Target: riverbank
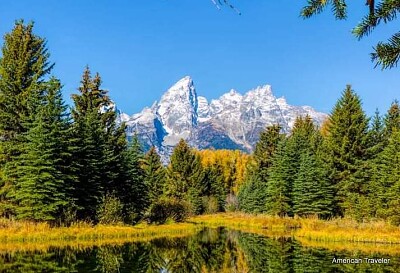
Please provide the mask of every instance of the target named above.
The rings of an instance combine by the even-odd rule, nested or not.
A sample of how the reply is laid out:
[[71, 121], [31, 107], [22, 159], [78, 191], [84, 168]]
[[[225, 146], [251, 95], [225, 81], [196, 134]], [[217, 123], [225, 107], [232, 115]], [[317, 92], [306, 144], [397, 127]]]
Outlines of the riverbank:
[[46, 223], [35, 223], [0, 219], [0, 244], [12, 242], [37, 243], [48, 242], [69, 242], [74, 241], [78, 242], [91, 241], [103, 241], [113, 239], [131, 241], [135, 239], [140, 239], [149, 240], [160, 237], [173, 236], [171, 235], [187, 236], [191, 235], [198, 231], [201, 227], [191, 223], [176, 223], [160, 225], [153, 225], [139, 224], [134, 226], [122, 225], [94, 225], [83, 222], [76, 223], [69, 227], [52, 227]]
[[315, 241], [336, 242], [358, 242], [371, 243], [394, 244], [400, 244], [400, 227], [396, 227], [382, 221], [375, 221], [360, 223], [351, 219], [335, 219], [326, 221], [315, 218], [285, 218], [263, 215], [253, 215], [233, 213], [220, 213], [222, 214], [206, 215], [197, 216], [190, 219], [191, 222], [211, 227], [223, 226], [234, 229], [252, 231], [256, 233], [269, 234], [283, 234]]
[[350, 219], [337, 219], [326, 221], [313, 218], [282, 218], [264, 215], [252, 215], [236, 213], [221, 213], [217, 214], [196, 216], [189, 219], [184, 223], [176, 223], [161, 225], [153, 225], [141, 224], [134, 226], [119, 225], [117, 226], [91, 225], [87, 223], [78, 223], [68, 227], [51, 227], [45, 223], [35, 223], [15, 221], [0, 219], [0, 244], [15, 242], [38, 244], [45, 242], [68, 242], [103, 241], [114, 239], [130, 241], [139, 239], [148, 240], [159, 237], [191, 235], [204, 227], [225, 227], [241, 231], [260, 234], [271, 237], [293, 237], [309, 241], [330, 242], [346, 242], [388, 244], [400, 244], [400, 227], [395, 227], [381, 221], [376, 222], [360, 223]]

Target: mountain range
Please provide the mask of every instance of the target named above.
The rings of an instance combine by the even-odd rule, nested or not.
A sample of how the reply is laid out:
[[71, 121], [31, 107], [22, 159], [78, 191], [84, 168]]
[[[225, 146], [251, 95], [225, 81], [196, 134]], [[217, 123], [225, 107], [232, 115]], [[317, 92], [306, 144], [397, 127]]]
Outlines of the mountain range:
[[137, 113], [130, 116], [117, 109], [118, 121], [127, 123], [127, 137], [137, 135], [145, 150], [154, 145], [166, 162], [175, 145], [183, 138], [193, 147], [200, 149], [238, 149], [248, 152], [252, 151], [259, 137], [260, 132], [270, 125], [280, 123], [283, 132], [289, 133], [297, 116], [310, 115], [317, 125], [321, 125], [327, 116], [325, 113], [318, 112], [309, 106], [290, 106], [283, 97], [277, 98], [273, 95], [271, 85], [258, 86], [242, 95], [233, 89], [223, 95], [218, 99], [214, 99], [209, 102], [205, 97], [198, 96], [192, 77], [186, 76], [176, 83], [165, 92], [159, 101]]

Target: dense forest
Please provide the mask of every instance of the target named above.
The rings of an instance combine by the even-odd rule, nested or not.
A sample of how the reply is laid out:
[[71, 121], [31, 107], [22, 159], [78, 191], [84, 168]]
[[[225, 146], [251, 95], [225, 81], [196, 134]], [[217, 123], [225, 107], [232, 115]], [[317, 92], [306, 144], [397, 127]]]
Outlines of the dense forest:
[[51, 75], [53, 67], [45, 40], [33, 33], [33, 24], [17, 21], [12, 31], [5, 35], [0, 62], [0, 216], [31, 221], [47, 221], [54, 224], [65, 225], [81, 220], [107, 224], [124, 222], [132, 225], [141, 220], [163, 224], [168, 219], [182, 221], [187, 215], [239, 210], [250, 213], [263, 213], [282, 216], [317, 216], [325, 219], [333, 217], [350, 217], [359, 220], [378, 218], [400, 225], [400, 109], [398, 101], [394, 101], [385, 115], [377, 113], [369, 119], [362, 108], [361, 98], [348, 85], [324, 124], [318, 129], [309, 116], [298, 117], [290, 134], [282, 134], [279, 124], [270, 126], [263, 131], [252, 155], [247, 155], [237, 151], [197, 151], [181, 140], [175, 148], [167, 166], [163, 166], [155, 147], [144, 153], [136, 137], [128, 144], [124, 124], [116, 124], [116, 116], [108, 92], [101, 87], [102, 81], [99, 74], [92, 75], [89, 66], [85, 68], [77, 94], [72, 95], [73, 105], [69, 108], [63, 100], [61, 80]]

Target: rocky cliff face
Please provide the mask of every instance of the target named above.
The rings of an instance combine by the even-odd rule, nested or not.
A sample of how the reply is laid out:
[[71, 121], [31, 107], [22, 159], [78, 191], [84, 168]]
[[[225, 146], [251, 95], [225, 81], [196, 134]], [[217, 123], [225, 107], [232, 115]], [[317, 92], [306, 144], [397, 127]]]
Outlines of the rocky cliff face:
[[128, 127], [127, 132], [130, 137], [136, 133], [146, 149], [154, 145], [166, 161], [175, 146], [182, 137], [191, 145], [200, 149], [210, 148], [219, 149], [238, 149], [249, 152], [253, 149], [261, 131], [267, 126], [279, 123], [282, 127], [284, 132], [289, 133], [297, 116], [310, 115], [319, 126], [328, 115], [318, 112], [308, 106], [293, 106], [288, 104], [284, 98], [277, 98], [273, 95], [271, 86], [267, 85], [258, 87], [247, 92], [243, 95], [233, 90], [210, 102], [206, 98], [197, 95], [193, 80], [189, 77], [184, 77], [166, 91], [159, 102], [155, 102], [150, 108], [145, 108], [139, 113], [130, 116], [118, 111], [118, 121], [125, 121]]

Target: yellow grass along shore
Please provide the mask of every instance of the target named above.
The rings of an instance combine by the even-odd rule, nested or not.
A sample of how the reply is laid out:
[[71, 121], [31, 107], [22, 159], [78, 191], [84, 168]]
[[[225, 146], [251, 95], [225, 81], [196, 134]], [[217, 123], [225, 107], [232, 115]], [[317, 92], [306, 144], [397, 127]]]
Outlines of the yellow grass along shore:
[[318, 246], [333, 249], [354, 249], [363, 250], [367, 252], [376, 250], [394, 253], [400, 253], [400, 227], [396, 227], [380, 221], [376, 222], [361, 223], [348, 219], [335, 219], [327, 221], [311, 218], [282, 218], [264, 215], [253, 215], [234, 213], [221, 213], [217, 214], [196, 216], [189, 219], [184, 223], [174, 223], [162, 225], [153, 225], [141, 224], [134, 226], [119, 225], [115, 226], [91, 225], [87, 223], [77, 223], [69, 227], [51, 227], [45, 223], [35, 223], [15, 221], [0, 219], [0, 251], [29, 249], [44, 250], [52, 246], [64, 247], [62, 246], [86, 247], [105, 244], [144, 241], [162, 237], [173, 237], [190, 236], [205, 227], [224, 227], [245, 232], [255, 233], [270, 237], [293, 237], [306, 246]]
[[223, 213], [225, 214], [206, 215], [198, 216], [191, 219], [192, 222], [212, 227], [223, 226], [234, 229], [245, 230], [251, 230], [268, 235], [268, 233], [274, 234], [279, 232], [297, 238], [303, 238], [315, 241], [338, 242], [354, 242], [396, 244], [400, 244], [400, 228], [381, 221], [375, 221], [360, 223], [351, 219], [342, 219], [322, 220], [315, 218], [291, 218], [287, 217], [283, 218], [265, 215], [254, 215], [231, 213]]
[[79, 242], [86, 241], [99, 241], [112, 239], [116, 239], [130, 241], [143, 238], [147, 240], [160, 237], [171, 236], [171, 235], [188, 236], [193, 234], [199, 230], [200, 226], [189, 223], [176, 223], [160, 225], [153, 225], [139, 224], [134, 226], [122, 225], [94, 225], [83, 222], [76, 223], [69, 227], [52, 227], [46, 223], [34, 223], [28, 222], [12, 221], [0, 219], [0, 245], [9, 242], [25, 242], [33, 243], [71, 241]]

